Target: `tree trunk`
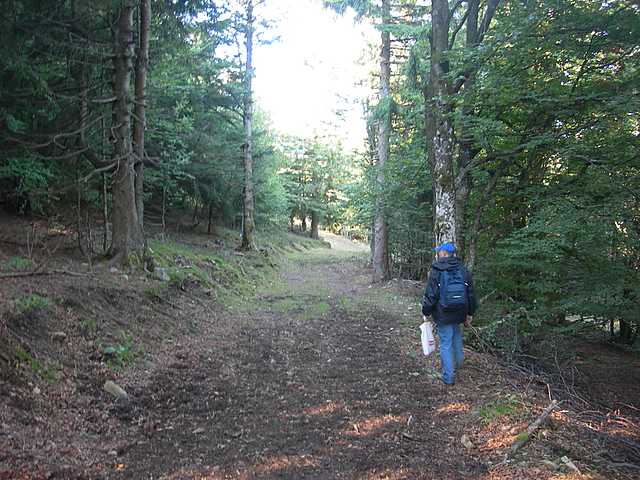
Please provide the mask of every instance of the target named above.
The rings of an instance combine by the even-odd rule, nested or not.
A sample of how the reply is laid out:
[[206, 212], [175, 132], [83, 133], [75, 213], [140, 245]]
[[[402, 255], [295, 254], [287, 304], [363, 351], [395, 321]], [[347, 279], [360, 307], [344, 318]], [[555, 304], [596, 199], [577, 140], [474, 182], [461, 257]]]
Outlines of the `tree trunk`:
[[[103, 186], [102, 199], [102, 209], [104, 229], [103, 230], [103, 254], [107, 254], [109, 247], [109, 222], [108, 199], [108, 185], [107, 174], [103, 172], [102, 177]], [[105, 146], [107, 142], [106, 125], [104, 117], [101, 121], [102, 139], [102, 143], [101, 147], [102, 155], [101, 160], [106, 164], [106, 150]]]
[[453, 126], [449, 117], [451, 110], [451, 106], [448, 102], [449, 88], [447, 77], [449, 70], [449, 63], [445, 56], [448, 49], [450, 14], [447, 0], [432, 0], [431, 64], [429, 84], [427, 89], [426, 128], [428, 151], [428, 159], [432, 177], [434, 204], [433, 209], [434, 227], [434, 240], [436, 245], [446, 242], [455, 242], [457, 237], [455, 184], [453, 173], [453, 151], [454, 147]]
[[194, 207], [192, 216], [192, 220], [191, 225], [195, 225], [199, 224], [199, 210], [200, 206], [198, 201], [196, 198], [194, 205]]
[[113, 237], [111, 249], [111, 254], [126, 264], [131, 254], [141, 254], [144, 247], [144, 239], [138, 218], [135, 199], [134, 176], [134, 162], [131, 138], [131, 116], [129, 108], [130, 79], [131, 75], [133, 50], [133, 9], [132, 2], [126, 1], [120, 10], [116, 23], [114, 43], [114, 75], [113, 92], [116, 100], [113, 104], [112, 127], [113, 137], [113, 161], [117, 164], [113, 179], [113, 207], [112, 211]]
[[243, 102], [244, 110], [243, 120], [245, 136], [244, 151], [244, 168], [245, 178], [244, 201], [244, 217], [241, 250], [256, 250], [254, 235], [255, 224], [254, 223], [253, 170], [252, 147], [252, 122], [253, 112], [252, 83], [253, 69], [252, 65], [253, 45], [253, 24], [254, 20], [253, 15], [253, 0], [247, 0], [246, 5], [246, 58], [244, 96]]
[[102, 173], [103, 188], [102, 195], [102, 204], [103, 226], [103, 240], [102, 247], [103, 253], [107, 253], [108, 249], [109, 227], [108, 223], [109, 219], [108, 212], [108, 188], [107, 175]]
[[144, 199], [143, 195], [144, 171], [144, 149], [146, 121], [146, 83], [148, 68], [149, 44], [149, 32], [151, 12], [150, 0], [140, 0], [139, 43], [135, 68], [135, 98], [133, 134], [133, 138], [135, 158], [135, 195], [136, 207], [140, 228], [143, 232], [144, 220]]
[[162, 224], [162, 227], [163, 239], [166, 232], [166, 193], [167, 187], [163, 185], [162, 196], [162, 216], [161, 220]]
[[[456, 244], [458, 251], [458, 255], [466, 261], [469, 257], [467, 235], [467, 214], [469, 198], [472, 186], [470, 175], [464, 175], [457, 179], [456, 192], [456, 218], [457, 222], [456, 235]], [[467, 166], [471, 160], [471, 147], [467, 142], [462, 141], [459, 146], [459, 156], [458, 160], [459, 168], [463, 169]], [[460, 131], [464, 132], [464, 126]]]
[[213, 207], [213, 202], [209, 202], [208, 211], [208, 220], [207, 233], [210, 235], [212, 232], [212, 227]]
[[318, 213], [312, 210], [311, 215], [311, 225], [310, 238], [318, 240], [319, 238], [319, 221], [320, 217]]
[[[458, 133], [459, 145], [459, 157], [458, 166], [460, 173], [456, 181], [456, 205], [457, 235], [456, 239], [458, 250], [463, 258], [473, 266], [476, 257], [475, 252], [476, 243], [469, 239], [467, 225], [467, 213], [470, 194], [472, 187], [472, 180], [467, 168], [477, 153], [473, 147], [473, 140], [467, 131], [468, 123], [466, 119], [471, 116], [473, 107], [466, 95], [462, 107], [462, 124]], [[477, 47], [479, 40], [479, 0], [469, 0], [466, 24], [466, 37], [465, 42], [468, 50]], [[464, 86], [465, 93], [473, 88], [475, 81], [475, 74], [471, 73]]]
[[631, 323], [624, 319], [620, 319], [619, 321], [620, 329], [620, 333], [619, 331], [621, 341], [628, 344], [632, 344], [635, 338], [633, 327]]
[[[383, 281], [389, 278], [388, 228], [386, 220], [384, 196], [385, 170], [389, 155], [390, 113], [389, 109], [390, 97], [390, 33], [384, 29], [381, 33], [380, 76], [380, 104], [383, 108], [380, 117], [378, 128], [378, 160], [376, 168], [377, 197], [374, 220], [373, 263], [373, 282]], [[390, 0], [382, 0], [382, 23], [387, 25], [390, 15]]]

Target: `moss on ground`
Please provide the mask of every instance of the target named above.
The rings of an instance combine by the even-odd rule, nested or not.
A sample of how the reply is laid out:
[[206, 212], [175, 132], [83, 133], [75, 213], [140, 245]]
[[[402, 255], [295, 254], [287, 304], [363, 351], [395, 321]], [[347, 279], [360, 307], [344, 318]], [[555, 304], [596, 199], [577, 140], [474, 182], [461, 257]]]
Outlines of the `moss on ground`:
[[[267, 231], [257, 233], [256, 240], [259, 250], [255, 252], [240, 252], [228, 249], [210, 248], [206, 245], [197, 245], [169, 240], [162, 241], [154, 240], [149, 242], [149, 252], [154, 259], [158, 268], [164, 268], [168, 276], [170, 285], [183, 290], [191, 281], [197, 283], [207, 290], [220, 303], [225, 306], [238, 308], [248, 303], [247, 299], [265, 293], [273, 295], [288, 291], [277, 273], [279, 265], [283, 262], [294, 261], [297, 255], [314, 257], [311, 253], [314, 249], [326, 248], [328, 243], [285, 232]], [[215, 239], [228, 246], [233, 245], [239, 240], [237, 232], [219, 228]], [[154, 288], [144, 294], [151, 298], [159, 297], [165, 292]], [[290, 308], [285, 305], [280, 305], [281, 309]], [[290, 305], [291, 310], [299, 307]], [[310, 289], [318, 288], [310, 285]]]
[[481, 407], [478, 413], [481, 419], [487, 423], [505, 417], [510, 417], [518, 414], [521, 410], [521, 404], [514, 396], [508, 396], [502, 398]]

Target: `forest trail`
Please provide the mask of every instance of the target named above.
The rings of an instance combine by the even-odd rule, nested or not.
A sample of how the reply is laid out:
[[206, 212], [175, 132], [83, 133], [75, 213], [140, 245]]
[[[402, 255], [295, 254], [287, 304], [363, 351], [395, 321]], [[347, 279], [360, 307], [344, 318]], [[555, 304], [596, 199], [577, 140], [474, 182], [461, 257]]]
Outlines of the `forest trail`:
[[[193, 282], [162, 289], [162, 283], [122, 272], [98, 271], [86, 276], [18, 278], [4, 285], [8, 298], [29, 290], [57, 300], [47, 311], [10, 318], [10, 327], [20, 334], [40, 361], [21, 367], [42, 373], [58, 364], [57, 382], [0, 383], [9, 392], [0, 405], [0, 479], [239, 479], [364, 479], [369, 480], [458, 479], [574, 479], [634, 478], [610, 474], [592, 464], [595, 438], [582, 419], [560, 414], [512, 460], [502, 462], [515, 439], [548, 403], [546, 387], [498, 363], [491, 355], [469, 351], [454, 388], [443, 386], [437, 376], [438, 355], [422, 356], [417, 327], [421, 321], [418, 306], [422, 284], [395, 280], [372, 286], [367, 247], [327, 234], [332, 250], [295, 244], [279, 260], [279, 268], [267, 269], [255, 292], [223, 297]], [[137, 341], [145, 349], [122, 369], [109, 364], [102, 353], [106, 342], [124, 344], [125, 351], [133, 354]], [[131, 402], [121, 406], [102, 389], [106, 379], [113, 379], [130, 394]], [[256, 266], [265, 261], [262, 253], [251, 256], [228, 250], [225, 254]], [[564, 455], [582, 468], [584, 473], [566, 472], [559, 459]], [[107, 325], [130, 332], [131, 337], [108, 337]], [[68, 341], [48, 340], [62, 328]], [[174, 260], [184, 265], [197, 259], [178, 255]], [[86, 318], [98, 319], [92, 328]], [[630, 432], [621, 442], [634, 439]]]
[[[188, 343], [177, 344], [171, 361], [159, 362], [139, 400], [150, 417], [145, 419], [146, 438], [120, 454], [108, 478], [217, 479], [283, 478], [288, 479], [416, 479], [509, 478], [526, 469], [536, 478], [548, 477], [538, 468], [489, 469], [498, 460], [500, 439], [478, 430], [488, 426], [479, 421], [478, 407], [504, 395], [508, 386], [502, 385], [498, 374], [488, 376], [484, 366], [471, 358], [453, 390], [441, 385], [434, 374], [434, 356], [427, 366], [419, 351], [417, 327], [420, 322], [415, 287], [404, 297], [392, 283], [383, 288], [370, 286], [370, 271], [366, 266], [366, 250], [338, 237], [332, 237], [333, 250], [302, 252], [284, 263], [277, 280], [251, 300], [231, 306]], [[463, 433], [487, 443], [469, 450], [460, 443]]]
[[[402, 301], [391, 304], [392, 293], [372, 290], [364, 256], [353, 253], [367, 251], [339, 237], [332, 237], [333, 251], [304, 252], [284, 264], [279, 280], [246, 304], [237, 305], [215, 322], [197, 345], [185, 345], [175, 354], [185, 362], [179, 369], [169, 367], [158, 371], [144, 402], [154, 403], [159, 429], [149, 441], [130, 450], [118, 460], [125, 466], [114, 478], [234, 478], [479, 478], [488, 468], [459, 443], [464, 421], [449, 422], [446, 412], [450, 407], [462, 409], [466, 390], [449, 391], [425, 374], [418, 356], [408, 356], [403, 350], [417, 348], [416, 338], [405, 338], [398, 321], [408, 318], [416, 327], [420, 320], [415, 305], [411, 311]], [[396, 311], [378, 308], [375, 303], [386, 303]], [[469, 374], [461, 376], [461, 385], [472, 381]]]

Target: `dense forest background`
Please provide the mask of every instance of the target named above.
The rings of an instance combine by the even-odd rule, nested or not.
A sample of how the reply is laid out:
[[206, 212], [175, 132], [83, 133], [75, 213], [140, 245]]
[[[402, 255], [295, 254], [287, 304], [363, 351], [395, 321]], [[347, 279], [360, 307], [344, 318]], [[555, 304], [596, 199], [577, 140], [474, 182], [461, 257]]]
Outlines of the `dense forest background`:
[[[349, 152], [328, 134], [300, 139], [275, 132], [260, 105], [251, 103], [246, 39], [254, 24], [247, 2], [149, 0], [145, 1], [4, 0], [0, 33], [0, 206], [13, 214], [49, 216], [75, 232], [81, 256], [115, 255], [114, 237], [124, 221], [138, 226], [126, 238], [133, 250], [144, 250], [142, 238], [172, 229], [199, 229], [212, 233], [217, 225], [241, 230], [245, 219], [247, 104], [255, 111], [251, 132], [256, 228], [290, 228], [317, 237], [320, 226], [371, 242], [378, 280], [399, 276], [424, 281], [432, 256], [432, 248], [444, 230], [440, 203], [449, 191], [453, 232], [462, 256], [473, 267], [485, 304], [482, 315], [492, 331], [508, 328], [508, 347], [516, 349], [527, 333], [552, 328], [566, 331], [585, 328], [633, 343], [640, 332], [640, 144], [640, 7], [633, 1], [566, 0], [421, 2], [328, 1], [327, 6], [341, 12], [352, 6], [362, 21], [376, 22], [381, 34], [381, 70], [371, 71], [371, 98], [364, 100], [371, 131], [361, 152]], [[255, 28], [265, 30], [257, 2]], [[442, 139], [443, 152], [436, 151], [434, 139]], [[127, 181], [134, 190], [120, 191]]]

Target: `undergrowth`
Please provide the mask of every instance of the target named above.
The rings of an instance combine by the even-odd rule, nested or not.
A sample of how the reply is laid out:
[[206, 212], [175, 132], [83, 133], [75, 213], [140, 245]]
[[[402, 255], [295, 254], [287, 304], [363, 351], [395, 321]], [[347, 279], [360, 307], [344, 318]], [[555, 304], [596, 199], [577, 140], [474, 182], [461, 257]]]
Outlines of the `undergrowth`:
[[28, 314], [38, 310], [43, 310], [47, 308], [50, 303], [48, 299], [39, 295], [35, 294], [31, 294], [24, 297], [17, 299], [14, 304], [15, 309], [17, 314]]
[[11, 271], [22, 271], [27, 270], [33, 267], [34, 265], [33, 261], [27, 258], [22, 257], [18, 256], [14, 256], [5, 262], [0, 262], [0, 270]]
[[50, 383], [55, 383], [58, 379], [58, 375], [55, 368], [46, 366], [21, 347], [17, 347], [15, 350], [15, 355], [19, 364], [26, 365], [32, 372]]
[[[259, 288], [267, 288], [275, 283], [276, 273], [280, 260], [299, 254], [308, 256], [310, 250], [328, 246], [324, 242], [293, 234], [273, 231], [261, 232], [256, 235], [257, 252], [240, 252], [228, 248], [236, 243], [237, 232], [219, 228], [215, 240], [207, 237], [194, 237], [201, 242], [197, 244], [170, 240], [161, 241], [153, 240], [149, 242], [149, 250], [158, 268], [165, 269], [171, 287], [184, 290], [192, 283], [197, 283], [220, 303], [226, 305], [236, 304], [239, 300], [256, 294]], [[150, 299], [161, 298], [164, 292], [158, 288], [150, 288], [143, 293]], [[227, 248], [211, 248], [216, 240], [227, 246]]]
[[138, 357], [144, 353], [144, 348], [140, 345], [136, 344], [132, 335], [121, 330], [118, 342], [102, 347], [102, 352], [106, 358], [106, 362], [109, 368], [118, 371], [131, 364]]
[[489, 423], [497, 419], [514, 416], [520, 412], [521, 408], [520, 402], [514, 397], [510, 395], [505, 396], [505, 397], [483, 406], [478, 412], [480, 417], [484, 422]]

